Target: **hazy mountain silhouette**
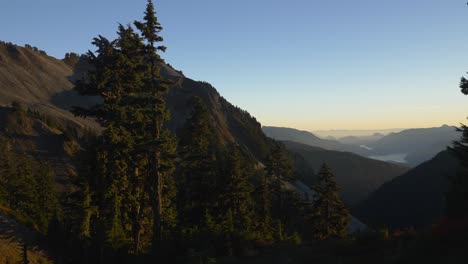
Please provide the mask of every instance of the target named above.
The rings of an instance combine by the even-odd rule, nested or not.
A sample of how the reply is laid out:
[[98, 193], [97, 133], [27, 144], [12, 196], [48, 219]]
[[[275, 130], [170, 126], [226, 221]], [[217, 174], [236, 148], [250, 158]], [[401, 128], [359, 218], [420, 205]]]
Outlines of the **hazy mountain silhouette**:
[[440, 127], [429, 128], [409, 129], [396, 133], [392, 133], [375, 142], [368, 145], [368, 147], [372, 148], [371, 155], [407, 154], [406, 159], [409, 165], [415, 166], [434, 157], [438, 153], [444, 150], [451, 145], [454, 140], [458, 140], [462, 134], [456, 132], [456, 128], [451, 126], [444, 125]]
[[367, 224], [378, 226], [386, 225], [392, 228], [411, 227], [423, 227], [434, 223], [443, 216], [444, 210], [444, 196], [448, 189], [449, 177], [455, 175], [459, 165], [458, 160], [448, 151], [443, 151], [438, 154], [432, 159], [422, 164], [402, 175], [383, 185], [367, 199], [358, 206], [353, 211], [356, 215]]
[[389, 129], [342, 129], [320, 130], [312, 130], [311, 132], [318, 136], [322, 138], [325, 138], [330, 136], [336, 138], [336, 139], [348, 137], [366, 137], [375, 134], [381, 134], [386, 135], [390, 133], [398, 132], [404, 130], [404, 128], [393, 128]]
[[385, 137], [385, 135], [381, 133], [373, 133], [375, 134], [364, 136], [351, 136], [343, 137], [336, 139], [341, 143], [354, 145], [361, 146], [363, 145], [368, 146]]
[[294, 128], [278, 127], [265, 126], [261, 128], [267, 136], [279, 140], [286, 141], [290, 141], [304, 144], [329, 150], [342, 151], [346, 151], [355, 153], [364, 156], [368, 154], [367, 150], [358, 146], [344, 144], [335, 140], [325, 139], [320, 138], [310, 132], [293, 129]]

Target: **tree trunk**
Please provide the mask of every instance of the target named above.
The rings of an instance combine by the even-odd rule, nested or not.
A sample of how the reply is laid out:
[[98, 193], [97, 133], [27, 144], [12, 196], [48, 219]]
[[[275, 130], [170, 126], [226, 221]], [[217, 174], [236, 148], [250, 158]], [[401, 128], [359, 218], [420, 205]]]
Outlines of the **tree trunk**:
[[[161, 234], [162, 228], [161, 224], [162, 212], [162, 175], [159, 170], [160, 158], [160, 153], [155, 149], [152, 154], [152, 174], [154, 178], [152, 188], [153, 192], [152, 196], [153, 218], [153, 236], [152, 240], [153, 252], [157, 251], [163, 234]], [[157, 141], [160, 137], [160, 130], [158, 122], [155, 120], [155, 138]]]
[[[134, 216], [132, 228], [133, 236], [133, 250], [134, 254], [139, 254], [141, 247], [141, 240], [142, 220], [141, 214], [145, 207], [144, 197], [145, 196], [140, 194], [140, 202], [133, 209], [133, 218]], [[134, 183], [133, 192], [135, 196], [138, 195], [139, 181], [140, 183], [139, 179], [140, 175], [138, 167], [136, 167], [134, 173]]]
[[159, 248], [159, 243], [161, 240], [161, 224], [162, 208], [162, 204], [161, 181], [161, 175], [159, 171], [156, 171], [155, 179], [153, 187], [156, 192], [156, 193], [153, 194], [153, 226], [153, 249], [156, 250]]

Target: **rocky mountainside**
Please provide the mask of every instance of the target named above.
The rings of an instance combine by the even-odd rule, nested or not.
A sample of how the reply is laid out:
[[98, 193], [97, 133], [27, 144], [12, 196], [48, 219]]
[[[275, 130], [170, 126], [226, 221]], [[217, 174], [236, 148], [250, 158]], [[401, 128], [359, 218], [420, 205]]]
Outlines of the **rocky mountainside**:
[[9, 43], [0, 42], [0, 106], [6, 106], [15, 101], [53, 117], [62, 122], [75, 124], [81, 127], [91, 127], [97, 130], [97, 124], [89, 119], [78, 118], [73, 116], [68, 110], [72, 104], [78, 104], [82, 106], [91, 105], [96, 102], [96, 98], [82, 97], [71, 91], [73, 85], [70, 80], [74, 70], [74, 65], [70, 61], [58, 60], [34, 49], [29, 47], [22, 47]]
[[[87, 65], [76, 56], [68, 56], [62, 60], [51, 57], [30, 47], [22, 47], [9, 43], [2, 43], [0, 45], [0, 106], [10, 105], [14, 101], [52, 117], [65, 126], [72, 125], [79, 127], [90, 127], [98, 132], [99, 126], [93, 120], [76, 117], [69, 112], [72, 106], [88, 107], [99, 103], [99, 98], [81, 96], [72, 90], [73, 86], [72, 82], [82, 77], [87, 70]], [[200, 96], [207, 105], [216, 128], [217, 136], [225, 142], [238, 142], [257, 159], [261, 160], [267, 155], [269, 147], [269, 140], [262, 132], [260, 123], [247, 112], [233, 105], [223, 98], [210, 84], [193, 80], [186, 77], [180, 72], [168, 65], [162, 63], [161, 68], [162, 73], [176, 82], [167, 96], [168, 106], [172, 117], [168, 125], [171, 130], [175, 132], [184, 124], [192, 109], [194, 96]]]

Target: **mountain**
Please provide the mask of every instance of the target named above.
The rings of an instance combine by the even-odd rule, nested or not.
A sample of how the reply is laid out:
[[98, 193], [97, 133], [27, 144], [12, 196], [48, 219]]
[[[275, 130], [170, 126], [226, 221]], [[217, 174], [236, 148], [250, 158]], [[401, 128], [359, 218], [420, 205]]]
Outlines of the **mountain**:
[[9, 105], [14, 101], [24, 104], [31, 108], [53, 117], [62, 122], [69, 123], [82, 127], [91, 127], [97, 130], [97, 124], [90, 119], [86, 119], [74, 117], [68, 110], [72, 105], [90, 106], [96, 103], [97, 98], [79, 96], [71, 90], [74, 85], [69, 81], [74, 71], [74, 64], [69, 61], [61, 60], [48, 56], [43, 52], [37, 51], [29, 46], [24, 48], [10, 43], [0, 42], [0, 106], [5, 106]]
[[363, 137], [375, 134], [381, 134], [386, 135], [393, 132], [398, 132], [403, 130], [405, 129], [398, 128], [395, 128], [391, 129], [372, 129], [350, 130], [341, 129], [327, 130], [316, 130], [310, 131], [319, 137], [324, 138], [330, 136], [338, 139], [351, 136], [356, 137]]
[[402, 154], [406, 155], [406, 160], [408, 164], [415, 166], [434, 157], [438, 153], [444, 150], [451, 145], [454, 140], [458, 140], [460, 138], [461, 134], [457, 132], [455, 127], [451, 126], [443, 125], [444, 126], [432, 128], [410, 129], [396, 133], [392, 133], [373, 143], [368, 145], [372, 150], [372, 156], [382, 156], [396, 154]]
[[[100, 102], [100, 98], [81, 96], [74, 91], [72, 82], [83, 77], [89, 66], [77, 55], [69, 54], [61, 60], [49, 56], [44, 52], [39, 51], [29, 46], [21, 47], [10, 43], [0, 42], [0, 106], [9, 106], [14, 101], [48, 116], [65, 126], [71, 125], [80, 128], [89, 127], [96, 131], [100, 129], [97, 123], [90, 119], [86, 119], [73, 116], [69, 111], [72, 106], [90, 107]], [[221, 96], [209, 83], [196, 81], [189, 79], [169, 65], [161, 64], [161, 73], [175, 82], [167, 97], [167, 105], [171, 113], [171, 120], [167, 125], [173, 132], [177, 132], [183, 126], [193, 107], [193, 99], [196, 95], [202, 98], [210, 112], [213, 122], [216, 126], [216, 135], [224, 142], [236, 142], [243, 146], [254, 158], [261, 160], [267, 155], [270, 141], [263, 133], [259, 122], [246, 111], [234, 106]]]
[[310, 132], [298, 130], [293, 128], [277, 127], [265, 126], [261, 128], [267, 136], [277, 140], [284, 141], [290, 141], [300, 143], [311, 146], [325, 149], [329, 150], [342, 151], [346, 151], [355, 153], [361, 155], [367, 155], [368, 150], [357, 146], [351, 145], [347, 145], [339, 142], [335, 140], [323, 139], [318, 137]]
[[[352, 153], [326, 150], [321, 148], [309, 146], [304, 144], [288, 141], [284, 141], [287, 150], [298, 156], [302, 157], [305, 162], [315, 171], [319, 171], [321, 165], [324, 161], [330, 166], [335, 174], [337, 182], [342, 191], [342, 199], [349, 205], [355, 205], [363, 200], [385, 183], [408, 171], [407, 167], [400, 165], [388, 163], [367, 158]], [[311, 182], [310, 179], [300, 179], [306, 182]]]
[[385, 135], [381, 133], [375, 133], [371, 135], [361, 136], [349, 136], [336, 139], [340, 142], [345, 144], [349, 144], [353, 145], [362, 146], [362, 145], [367, 146], [385, 137]]
[[361, 220], [368, 224], [379, 226], [386, 225], [391, 228], [414, 227], [423, 227], [434, 223], [443, 216], [444, 208], [444, 195], [448, 189], [449, 177], [455, 175], [459, 165], [458, 160], [448, 151], [443, 151], [438, 154], [432, 159], [422, 164], [402, 175], [383, 185], [368, 198], [356, 207], [353, 211]]

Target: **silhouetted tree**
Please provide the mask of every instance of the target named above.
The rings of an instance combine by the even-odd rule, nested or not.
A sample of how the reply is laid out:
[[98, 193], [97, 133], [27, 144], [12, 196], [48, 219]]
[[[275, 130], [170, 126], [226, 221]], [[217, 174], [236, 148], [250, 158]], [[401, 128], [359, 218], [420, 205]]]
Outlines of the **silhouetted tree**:
[[317, 181], [312, 188], [315, 193], [313, 203], [312, 227], [314, 231], [314, 236], [318, 239], [325, 239], [333, 237], [345, 238], [348, 233], [348, 227], [350, 223], [350, 215], [349, 211], [339, 196], [339, 189], [336, 183], [334, 176], [329, 167], [325, 164], [323, 164], [319, 172]]
[[103, 104], [89, 109], [75, 108], [74, 113], [78, 115], [96, 117], [104, 128], [97, 151], [98, 167], [95, 171], [100, 175], [101, 183], [96, 190], [91, 189], [91, 193], [96, 193], [100, 219], [106, 231], [107, 243], [114, 248], [122, 247], [130, 238], [132, 242], [131, 251], [138, 254], [142, 248], [141, 237], [142, 230], [153, 230], [145, 234], [152, 234], [152, 243], [154, 250], [158, 249], [159, 243], [175, 224], [175, 184], [172, 175], [176, 153], [176, 141], [174, 136], [163, 126], [170, 116], [166, 108], [164, 95], [168, 90], [171, 82], [165, 80], [160, 74], [160, 66], [163, 62], [157, 53], [166, 49], [161, 46], [156, 47], [155, 44], [163, 40], [159, 35], [161, 28], [155, 16], [153, 3], [149, 0], [143, 22], [134, 22], [140, 33], [134, 31], [132, 27], [119, 25], [117, 40], [110, 41], [100, 35], [93, 43], [98, 48], [96, 54], [89, 52], [87, 58], [92, 67], [85, 79], [77, 82], [75, 89], [84, 95], [97, 95], [103, 97]]
[[284, 194], [283, 181], [291, 180], [293, 175], [292, 164], [291, 160], [288, 157], [284, 145], [278, 141], [273, 141], [271, 149], [266, 162], [267, 179], [264, 180], [265, 188], [269, 188], [271, 195], [271, 201], [272, 209], [271, 211], [272, 215], [276, 221], [275, 225], [276, 227], [276, 235], [277, 239], [282, 240], [284, 236], [283, 232], [284, 230], [283, 226], [286, 215], [285, 214], [285, 203]]
[[216, 201], [219, 194], [217, 187], [219, 176], [217, 150], [220, 146], [217, 142], [210, 116], [206, 106], [199, 97], [194, 97], [194, 108], [190, 117], [187, 121], [180, 134], [179, 147], [179, 155], [181, 159], [180, 166], [180, 177], [179, 181], [180, 189], [179, 201], [180, 221], [188, 227], [201, 227], [205, 220], [205, 215], [209, 212], [213, 212], [216, 206]]
[[169, 146], [173, 146], [175, 143], [168, 130], [164, 128], [164, 124], [170, 117], [170, 116], [165, 104], [164, 94], [168, 92], [169, 86], [173, 83], [161, 76], [159, 65], [163, 62], [157, 51], [165, 51], [166, 47], [157, 44], [164, 40], [159, 34], [163, 29], [157, 19], [153, 2], [149, 0], [147, 6], [143, 22], [135, 21], [135, 25], [140, 32], [145, 43], [143, 50], [144, 57], [148, 61], [147, 74], [144, 80], [143, 90], [149, 94], [148, 106], [152, 120], [148, 127], [148, 134], [151, 135], [151, 140], [147, 142], [150, 149], [148, 160], [149, 158], [150, 192], [150, 196], [153, 214], [153, 236], [152, 241], [154, 252], [158, 249], [159, 243], [162, 239], [162, 220], [164, 216], [163, 195], [163, 189], [164, 177], [171, 177], [170, 173], [173, 167]]
[[221, 173], [222, 177], [220, 186], [222, 191], [220, 198], [220, 213], [222, 217], [222, 229], [225, 236], [225, 241], [228, 245], [228, 253], [231, 253], [232, 247], [239, 247], [242, 241], [246, 241], [252, 232], [253, 222], [253, 201], [251, 195], [253, 188], [249, 180], [253, 168], [253, 164], [246, 160], [238, 145], [232, 144], [227, 147], [222, 164], [222, 168]]
[[[458, 218], [468, 217], [468, 126], [461, 124], [461, 127], [456, 130], [462, 132], [461, 140], [455, 141], [450, 149], [456, 156], [459, 159], [462, 166], [454, 177], [449, 179], [450, 181], [450, 185], [449, 190], [446, 195], [446, 212], [449, 217]], [[468, 95], [468, 80], [462, 76], [460, 84], [460, 89], [463, 94]]]

